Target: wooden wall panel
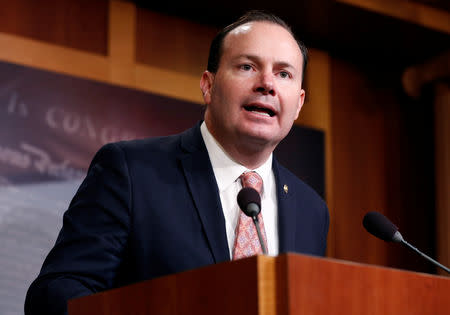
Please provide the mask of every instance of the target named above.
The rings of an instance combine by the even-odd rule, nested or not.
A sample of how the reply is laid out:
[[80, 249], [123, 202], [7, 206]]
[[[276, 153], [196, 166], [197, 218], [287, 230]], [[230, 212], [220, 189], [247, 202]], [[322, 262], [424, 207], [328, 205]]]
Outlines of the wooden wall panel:
[[389, 81], [388, 76], [395, 77], [393, 73], [367, 72], [360, 67], [333, 58], [331, 69], [331, 132], [333, 152], [332, 169], [333, 174], [332, 178], [334, 214], [332, 218], [334, 257], [349, 260], [409, 269], [432, 272], [434, 268], [399, 245], [386, 243], [367, 233], [362, 226], [362, 217], [369, 211], [378, 211], [384, 214], [397, 224], [405, 238], [432, 255], [434, 251], [433, 165], [432, 126], [429, 119], [433, 112], [418, 104], [407, 104], [408, 100], [402, 97], [395, 80]]
[[431, 6], [422, 4], [417, 2], [427, 2], [426, 0], [414, 1], [369, 0], [335, 0], [336, 2], [354, 6], [366, 10], [376, 12], [383, 15], [393, 17], [397, 19], [406, 21], [423, 26], [430, 29], [433, 29], [440, 32], [449, 34], [450, 32], [449, 13], [442, 9], [435, 8]]
[[332, 222], [335, 239], [335, 257], [349, 260], [382, 264], [385, 262], [387, 253], [382, 243], [365, 233], [361, 225], [362, 218], [365, 213], [372, 210], [385, 211], [386, 207], [386, 195], [382, 186], [386, 180], [384, 160], [385, 154], [383, 120], [383, 112], [376, 105], [371, 98], [369, 84], [356, 69], [352, 69], [351, 65], [332, 59], [331, 81], [331, 129], [334, 152], [334, 158], [332, 162], [334, 197], [334, 211], [335, 215]]
[[206, 68], [210, 42], [217, 31], [213, 28], [181, 19], [164, 15], [147, 10], [138, 8], [137, 10], [136, 55], [136, 62], [159, 67], [165, 69], [192, 75], [198, 76], [199, 80], [201, 75]]
[[4, 0], [0, 0], [0, 32], [8, 33], [82, 50], [103, 55], [107, 55], [107, 42], [108, 0], [80, 0], [76, 1], [66, 0], [16, 0], [12, 1]]

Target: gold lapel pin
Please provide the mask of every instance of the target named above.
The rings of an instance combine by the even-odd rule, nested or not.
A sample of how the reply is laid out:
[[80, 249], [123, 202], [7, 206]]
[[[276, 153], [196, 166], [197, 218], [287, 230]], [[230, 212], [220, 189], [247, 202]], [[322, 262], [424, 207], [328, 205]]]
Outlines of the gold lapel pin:
[[284, 192], [287, 194], [288, 192], [288, 186], [285, 184], [283, 187]]

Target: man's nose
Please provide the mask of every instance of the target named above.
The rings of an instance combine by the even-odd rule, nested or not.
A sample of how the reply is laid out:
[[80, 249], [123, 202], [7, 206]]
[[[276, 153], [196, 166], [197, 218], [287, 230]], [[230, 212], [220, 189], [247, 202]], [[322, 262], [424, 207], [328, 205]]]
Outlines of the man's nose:
[[269, 95], [275, 96], [276, 92], [274, 87], [274, 83], [273, 79], [272, 74], [266, 73], [261, 73], [255, 87], [255, 92], [259, 92], [265, 95], [271, 94]]

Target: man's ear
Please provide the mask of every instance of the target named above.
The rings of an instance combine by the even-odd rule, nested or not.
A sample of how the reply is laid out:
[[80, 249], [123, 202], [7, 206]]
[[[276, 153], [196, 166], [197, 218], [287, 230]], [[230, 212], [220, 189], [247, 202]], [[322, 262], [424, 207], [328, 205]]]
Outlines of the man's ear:
[[209, 105], [211, 101], [211, 91], [213, 83], [214, 78], [214, 74], [208, 71], [205, 71], [202, 76], [200, 82], [200, 87], [203, 97], [204, 101], [206, 105]]
[[304, 103], [305, 97], [305, 91], [302, 89], [301, 88], [299, 101], [296, 114], [295, 119], [295, 121], [298, 117], [301, 109]]

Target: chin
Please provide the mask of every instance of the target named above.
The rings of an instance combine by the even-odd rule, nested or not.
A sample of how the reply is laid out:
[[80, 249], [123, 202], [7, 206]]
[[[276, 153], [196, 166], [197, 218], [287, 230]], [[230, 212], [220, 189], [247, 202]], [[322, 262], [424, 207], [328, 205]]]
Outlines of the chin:
[[242, 132], [241, 135], [244, 138], [248, 139], [250, 142], [261, 145], [275, 145], [279, 142], [278, 137], [273, 136], [275, 135], [273, 131], [267, 130], [249, 130], [251, 131]]

